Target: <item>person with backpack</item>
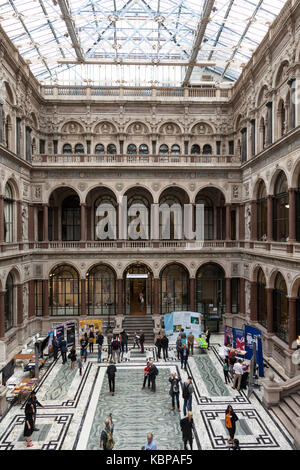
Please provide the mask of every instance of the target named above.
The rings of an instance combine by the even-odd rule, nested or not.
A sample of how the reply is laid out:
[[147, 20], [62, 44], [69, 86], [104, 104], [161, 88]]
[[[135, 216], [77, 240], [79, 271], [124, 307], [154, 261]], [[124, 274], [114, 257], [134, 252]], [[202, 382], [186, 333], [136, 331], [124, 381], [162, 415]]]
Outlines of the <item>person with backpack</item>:
[[172, 373], [171, 378], [170, 376], [169, 381], [171, 384], [170, 394], [172, 398], [172, 406], [171, 411], [174, 411], [175, 409], [175, 398], [176, 400], [177, 408], [178, 412], [180, 412], [179, 395], [179, 390], [180, 392], [179, 385], [180, 381], [181, 383], [181, 378], [178, 377], [176, 373]]
[[123, 355], [125, 351], [124, 351], [126, 348], [126, 354], [128, 351], [128, 339], [129, 335], [126, 332], [124, 328], [123, 331], [121, 333], [121, 345], [122, 353]]
[[114, 447], [115, 442], [113, 438], [114, 424], [113, 420], [112, 419], [112, 414], [110, 414], [109, 419], [106, 419], [104, 423], [105, 423], [105, 427], [101, 434], [100, 441], [100, 447], [104, 446], [103, 447], [103, 450], [112, 450]]
[[107, 368], [106, 372], [108, 376], [109, 386], [109, 392], [113, 394], [111, 395], [114, 396], [115, 388], [115, 374], [117, 370], [113, 360], [110, 360], [109, 366]]
[[95, 337], [93, 329], [91, 328], [89, 332], [88, 343], [89, 341], [89, 353], [93, 353], [94, 343], [94, 339]]
[[76, 347], [77, 346], [73, 345], [69, 354], [68, 357], [71, 361], [71, 370], [74, 370], [76, 359], [77, 361]]
[[189, 375], [186, 382], [184, 382], [183, 386], [182, 395], [184, 400], [183, 411], [185, 417], [187, 413], [187, 409], [189, 411], [192, 411], [192, 395], [194, 391], [194, 388], [192, 383], [192, 379]]
[[159, 334], [158, 333], [157, 338], [155, 344], [155, 345], [157, 349], [157, 356], [160, 360], [161, 356], [162, 342], [162, 340], [161, 335]]
[[228, 358], [225, 358], [224, 360], [223, 369], [225, 382], [224, 382], [225, 384], [230, 383], [229, 372], [229, 362]]
[[182, 438], [184, 445], [184, 450], [187, 450], [187, 442], [189, 442], [190, 448], [190, 450], [192, 450], [193, 432], [192, 434], [193, 428], [193, 415], [191, 411], [188, 411], [188, 416], [180, 420], [180, 425], [182, 433]]
[[117, 336], [118, 335], [115, 335], [112, 342], [111, 346], [112, 350], [112, 358], [114, 362], [118, 362], [119, 364], [120, 360], [121, 344]]
[[81, 337], [80, 344], [81, 347], [80, 354], [81, 359], [83, 359], [84, 356], [84, 359], [85, 363], [87, 359], [87, 355], [88, 339], [87, 334], [86, 332], [82, 338]]
[[168, 349], [169, 341], [166, 335], [164, 335], [161, 340], [161, 344], [163, 351], [164, 360], [167, 360], [168, 358]]
[[150, 367], [148, 375], [149, 375], [151, 384], [151, 391], [155, 393], [156, 391], [156, 378], [159, 372], [157, 368], [153, 362], [150, 362]]
[[228, 405], [228, 406], [225, 412], [225, 425], [228, 431], [230, 437], [227, 442], [229, 444], [233, 444], [234, 442], [234, 437], [236, 430], [236, 421], [238, 421], [238, 418], [233, 409], [231, 405]]
[[99, 331], [96, 338], [96, 343], [99, 345], [103, 346], [104, 338], [104, 337], [101, 332], [102, 331]]

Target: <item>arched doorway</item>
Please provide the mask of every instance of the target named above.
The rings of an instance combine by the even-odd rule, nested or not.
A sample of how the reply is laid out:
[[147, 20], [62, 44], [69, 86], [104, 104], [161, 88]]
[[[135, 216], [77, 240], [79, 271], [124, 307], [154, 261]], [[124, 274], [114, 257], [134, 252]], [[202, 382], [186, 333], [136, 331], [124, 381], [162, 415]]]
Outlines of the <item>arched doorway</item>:
[[274, 333], [281, 339], [288, 344], [288, 309], [287, 288], [286, 283], [281, 273], [278, 273], [276, 277], [274, 285], [273, 298], [273, 321]]
[[185, 311], [189, 309], [189, 275], [187, 270], [184, 266], [174, 263], [164, 268], [161, 274], [161, 314], [167, 314], [174, 311]]
[[113, 269], [108, 266], [103, 264], [99, 264], [91, 268], [86, 275], [86, 286], [87, 284], [86, 293], [87, 291], [86, 300], [87, 303], [86, 308], [87, 315], [110, 315], [116, 313], [116, 278]]
[[51, 316], [72, 316], [80, 314], [80, 281], [78, 273], [72, 266], [66, 265], [60, 265], [52, 270], [49, 277], [49, 310]]
[[274, 199], [274, 217], [273, 221], [274, 225], [273, 230], [274, 236], [274, 240], [281, 242], [286, 242], [289, 235], [289, 205], [288, 184], [286, 176], [284, 172], [280, 171], [275, 184]]
[[205, 328], [209, 326], [212, 331], [219, 331], [219, 323], [222, 319], [222, 316], [225, 310], [225, 275], [223, 270], [219, 265], [212, 263], [207, 263], [200, 267], [196, 275], [196, 311], [201, 313], [204, 318], [204, 324]]
[[[144, 264], [140, 263], [136, 263], [127, 268], [124, 273], [124, 311], [126, 315], [139, 315], [152, 314], [152, 303], [153, 281], [153, 272]], [[142, 293], [144, 300], [143, 306], [139, 301], [139, 296]]]
[[263, 271], [260, 267], [257, 273], [257, 308], [258, 322], [266, 328], [267, 326], [267, 298], [266, 283], [266, 279]]
[[9, 273], [7, 277], [5, 288], [4, 309], [4, 314], [5, 332], [6, 332], [12, 328], [14, 323], [14, 297], [15, 299], [14, 292], [14, 279], [11, 273]]

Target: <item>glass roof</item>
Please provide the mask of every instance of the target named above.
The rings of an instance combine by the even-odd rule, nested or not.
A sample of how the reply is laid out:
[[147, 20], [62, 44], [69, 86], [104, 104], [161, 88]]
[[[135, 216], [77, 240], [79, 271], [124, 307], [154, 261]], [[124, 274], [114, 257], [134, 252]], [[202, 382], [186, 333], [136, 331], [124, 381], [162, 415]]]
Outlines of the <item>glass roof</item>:
[[[189, 83], [201, 83], [212, 71], [213, 80], [218, 83], [235, 81], [265, 35], [269, 27], [287, 1], [283, 0], [68, 0], [0, 0], [0, 24], [28, 64], [35, 77], [43, 83], [75, 84], [118, 85], [148, 86], [152, 84], [167, 86], [180, 86], [185, 81], [188, 69], [192, 73]], [[196, 62], [194, 67], [189, 63], [194, 52]], [[206, 25], [205, 18], [209, 11], [209, 20]]]

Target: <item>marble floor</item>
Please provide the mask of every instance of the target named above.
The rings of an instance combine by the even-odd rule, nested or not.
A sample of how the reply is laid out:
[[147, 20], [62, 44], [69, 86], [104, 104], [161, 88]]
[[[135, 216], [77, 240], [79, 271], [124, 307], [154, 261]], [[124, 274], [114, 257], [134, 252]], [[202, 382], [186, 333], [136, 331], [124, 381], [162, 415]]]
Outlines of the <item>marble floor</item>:
[[[139, 450], [145, 444], [147, 432], [153, 432], [158, 450], [183, 450], [180, 426], [180, 420], [183, 416], [183, 412], [171, 411], [171, 402], [168, 379], [175, 370], [185, 381], [187, 374], [192, 376], [195, 389], [193, 400], [194, 432], [193, 449], [206, 450], [226, 450], [227, 436], [224, 419], [224, 412], [228, 404], [232, 405], [238, 417], [236, 436], [239, 440], [242, 449], [269, 450], [286, 450], [293, 449], [292, 438], [282, 426], [274, 414], [262, 405], [262, 391], [256, 388], [249, 399], [246, 391], [239, 392], [224, 384], [221, 351], [222, 335], [214, 335], [211, 339], [211, 347], [207, 354], [201, 354], [196, 350], [194, 356], [189, 358], [187, 373], [180, 368], [174, 345], [170, 344], [168, 360], [158, 359], [155, 349], [150, 345], [146, 347], [144, 354], [132, 349], [123, 355], [122, 362], [117, 364], [116, 389], [114, 397], [109, 392], [106, 372], [107, 364], [107, 351], [103, 352], [103, 362], [98, 365], [95, 353], [89, 355], [81, 377], [77, 368], [71, 371], [70, 364], [63, 365], [60, 358], [55, 362], [51, 361], [42, 371], [39, 383], [36, 389], [38, 399], [45, 407], [38, 409], [36, 426], [40, 429], [32, 434], [34, 447], [26, 449], [67, 450], [99, 450], [99, 441], [105, 418], [112, 413], [115, 424], [115, 450]], [[17, 450], [25, 448], [23, 435], [24, 421], [24, 404], [14, 404], [0, 421], [0, 450]], [[143, 371], [147, 359], [153, 359], [158, 366], [157, 391], [154, 395], [146, 386], [142, 391]], [[276, 371], [276, 364], [270, 364], [270, 370], [275, 373], [277, 382], [285, 379], [280, 370]], [[180, 396], [181, 411], [184, 402]]]

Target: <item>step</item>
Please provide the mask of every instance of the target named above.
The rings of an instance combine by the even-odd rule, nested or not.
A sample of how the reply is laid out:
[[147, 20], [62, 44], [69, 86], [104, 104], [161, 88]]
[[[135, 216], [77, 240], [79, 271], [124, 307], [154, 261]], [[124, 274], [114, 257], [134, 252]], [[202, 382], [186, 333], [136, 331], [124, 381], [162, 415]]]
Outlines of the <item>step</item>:
[[283, 401], [291, 408], [296, 416], [300, 417], [300, 408], [299, 404], [296, 401], [294, 401], [293, 394], [288, 397], [285, 397]]
[[281, 422], [283, 426], [289, 433], [292, 437], [295, 437], [295, 429], [293, 425], [283, 412], [283, 411], [278, 408], [280, 407], [274, 407], [270, 409], [272, 409], [274, 413], [278, 418]]
[[278, 404], [278, 406], [283, 413], [287, 416], [287, 420], [288, 419], [292, 422], [294, 422], [297, 416], [293, 410], [283, 401]]

